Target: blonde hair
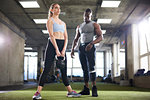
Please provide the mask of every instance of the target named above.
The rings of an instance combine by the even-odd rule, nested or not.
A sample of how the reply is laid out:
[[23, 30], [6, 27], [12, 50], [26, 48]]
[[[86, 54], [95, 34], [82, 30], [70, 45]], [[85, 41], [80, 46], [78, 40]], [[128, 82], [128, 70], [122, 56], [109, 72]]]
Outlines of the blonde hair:
[[57, 3], [55, 3], [51, 4], [51, 5], [48, 12], [48, 18], [53, 16], [53, 13], [51, 11]]

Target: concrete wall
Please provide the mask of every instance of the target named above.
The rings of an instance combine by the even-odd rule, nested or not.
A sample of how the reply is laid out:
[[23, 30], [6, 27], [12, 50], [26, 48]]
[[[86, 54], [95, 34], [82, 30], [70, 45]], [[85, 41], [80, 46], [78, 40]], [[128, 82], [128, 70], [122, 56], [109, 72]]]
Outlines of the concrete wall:
[[112, 77], [117, 77], [119, 75], [118, 72], [118, 44], [116, 43], [117, 44], [113, 44], [112, 49], [112, 53], [113, 57], [112, 55], [113, 61], [113, 65], [111, 71], [112, 69]]
[[23, 37], [25, 37], [24, 31], [23, 33], [18, 27], [16, 27], [1, 11], [0, 13], [0, 86], [14, 85], [23, 84], [24, 66], [24, 45], [25, 41]]
[[140, 66], [139, 63], [140, 65], [140, 61], [139, 58], [140, 60], [139, 54], [140, 56], [140, 52], [139, 49], [140, 51], [139, 47], [140, 49], [139, 44], [139, 35], [138, 28], [137, 24], [132, 24], [131, 29], [132, 35], [133, 39], [132, 37], [133, 47], [133, 69], [132, 73], [133, 71], [132, 77], [132, 79], [134, 75], [140, 67]]
[[132, 24], [128, 31], [127, 38], [127, 63], [128, 75], [128, 79], [133, 79], [134, 78], [134, 74], [136, 73], [139, 68], [139, 48], [138, 41], [139, 43], [138, 38], [138, 33], [137, 29], [138, 29], [136, 24]]

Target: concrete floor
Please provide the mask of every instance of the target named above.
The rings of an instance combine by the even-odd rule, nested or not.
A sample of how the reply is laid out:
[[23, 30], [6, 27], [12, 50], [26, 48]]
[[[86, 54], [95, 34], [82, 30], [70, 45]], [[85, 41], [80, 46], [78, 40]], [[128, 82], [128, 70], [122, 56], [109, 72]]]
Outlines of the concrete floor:
[[24, 85], [16, 85], [8, 86], [0, 87], [0, 93], [4, 93], [16, 90], [21, 90], [30, 88], [38, 86], [37, 85], [37, 83], [33, 82], [25, 82]]

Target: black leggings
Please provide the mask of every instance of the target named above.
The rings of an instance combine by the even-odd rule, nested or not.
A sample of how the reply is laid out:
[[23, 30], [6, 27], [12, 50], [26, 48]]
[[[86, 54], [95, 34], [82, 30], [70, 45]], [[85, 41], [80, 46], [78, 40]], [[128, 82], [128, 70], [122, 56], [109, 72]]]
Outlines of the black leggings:
[[[40, 77], [39, 83], [40, 84], [38, 85], [43, 87], [47, 76], [50, 71], [52, 64], [53, 66], [55, 56], [56, 54], [55, 49], [53, 45], [50, 40], [49, 38], [48, 43], [46, 48], [45, 57], [44, 69]], [[67, 77], [67, 57], [65, 60], [65, 67], [61, 68], [60, 67], [61, 72], [62, 76], [61, 74], [63, 82], [65, 86], [69, 86], [69, 83]], [[60, 52], [61, 52], [64, 46], [64, 40], [60, 40], [56, 39], [56, 42], [58, 46]], [[65, 56], [66, 58], [66, 55]]]
[[90, 43], [83, 43], [85, 44], [80, 44], [79, 51], [79, 56], [80, 62], [82, 66], [84, 77], [84, 82], [88, 82], [89, 80], [89, 72], [90, 74], [90, 78], [92, 82], [96, 81], [96, 77], [95, 66], [95, 55], [96, 57], [95, 53], [95, 49], [96, 51], [94, 44], [90, 51], [85, 51], [86, 46]]

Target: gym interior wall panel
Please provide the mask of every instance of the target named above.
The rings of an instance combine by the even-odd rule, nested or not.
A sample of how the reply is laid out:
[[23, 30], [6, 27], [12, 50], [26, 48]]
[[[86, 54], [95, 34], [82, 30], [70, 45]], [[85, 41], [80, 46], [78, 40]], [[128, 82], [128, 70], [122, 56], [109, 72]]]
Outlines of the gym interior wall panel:
[[139, 42], [138, 37], [137, 25], [136, 24], [132, 24], [128, 29], [127, 36], [127, 63], [128, 77], [129, 79], [133, 79], [134, 77], [134, 75], [139, 68], [139, 51], [138, 40]]
[[131, 26], [128, 28], [127, 37], [127, 69], [128, 75], [128, 79], [133, 79], [133, 46], [132, 39]]
[[[15, 32], [18, 32], [20, 29], [13, 23], [2, 13], [0, 11], [0, 19], [1, 17], [0, 26], [0, 86], [17, 85], [23, 84], [23, 78], [24, 60], [24, 45], [25, 41], [24, 38], [19, 35]], [[24, 36], [24, 32], [19, 31], [21, 32], [19, 33], [23, 35], [21, 36]], [[3, 19], [3, 23], [2, 21]], [[11, 29], [10, 27], [11, 25]]]

